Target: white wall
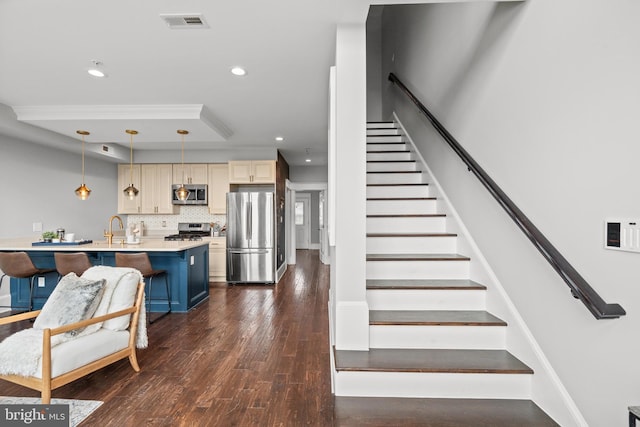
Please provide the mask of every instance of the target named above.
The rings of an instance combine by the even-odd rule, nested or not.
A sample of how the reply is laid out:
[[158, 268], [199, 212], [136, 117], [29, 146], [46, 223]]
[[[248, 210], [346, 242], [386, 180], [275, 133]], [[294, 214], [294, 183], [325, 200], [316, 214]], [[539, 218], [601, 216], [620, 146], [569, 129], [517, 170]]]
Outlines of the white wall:
[[639, 254], [603, 250], [603, 221], [607, 216], [640, 218], [637, 187], [634, 178], [640, 146], [635, 140], [640, 109], [640, 26], [640, 3], [623, 0], [600, 1], [594, 0], [539, 0], [520, 3], [479, 3], [386, 7], [383, 16], [383, 80], [391, 70], [405, 82], [607, 302], [621, 303], [628, 315], [618, 320], [595, 320], [582, 303], [572, 298], [564, 283], [449, 149], [429, 129], [425, 120], [387, 83], [383, 83], [383, 117], [387, 119], [394, 110], [404, 123], [559, 376], [590, 426], [626, 425], [627, 406], [640, 404], [640, 389], [636, 383], [640, 370], [637, 358], [640, 342], [635, 339], [640, 321]]
[[328, 165], [314, 166], [304, 166], [290, 165], [289, 170], [289, 180], [298, 183], [326, 183], [328, 180]]
[[[335, 297], [335, 345], [337, 349], [352, 350], [368, 350], [368, 310], [365, 281], [366, 263], [365, 259], [366, 247], [366, 203], [364, 190], [366, 183], [366, 83], [361, 76], [366, 76], [366, 34], [364, 24], [340, 24], [337, 28], [336, 38], [335, 123], [335, 136], [336, 140], [334, 157], [335, 165], [331, 169], [335, 171], [335, 193], [331, 198], [335, 203], [335, 221], [333, 227], [335, 238], [335, 245], [332, 250], [331, 269], [336, 271], [331, 284]], [[330, 191], [334, 190], [330, 182]]]
[[68, 152], [6, 137], [0, 135], [0, 195], [2, 202], [0, 212], [0, 234], [1, 238], [16, 237], [33, 237], [36, 241], [41, 233], [32, 231], [32, 223], [41, 222], [44, 230], [54, 230], [59, 227], [65, 228], [67, 232], [74, 232], [77, 238], [101, 239], [110, 216], [117, 212], [117, 164], [91, 157], [85, 157], [85, 183], [92, 191], [89, 199], [82, 201], [76, 197], [74, 191], [82, 184], [81, 169], [80, 142], [76, 153]]

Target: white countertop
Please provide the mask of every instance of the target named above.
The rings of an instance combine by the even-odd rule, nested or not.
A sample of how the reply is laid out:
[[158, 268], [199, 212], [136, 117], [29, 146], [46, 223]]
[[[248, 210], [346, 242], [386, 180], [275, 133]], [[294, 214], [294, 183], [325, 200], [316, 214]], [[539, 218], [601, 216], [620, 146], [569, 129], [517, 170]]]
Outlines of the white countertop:
[[115, 251], [120, 252], [177, 252], [209, 244], [208, 240], [190, 241], [166, 241], [161, 239], [151, 238], [147, 240], [143, 237], [139, 244], [126, 244], [122, 245], [119, 238], [115, 238], [112, 245], [108, 245], [106, 240], [96, 241], [86, 244], [73, 245], [55, 244], [32, 246], [32, 242], [37, 241], [29, 238], [0, 239], [0, 251], [40, 251], [81, 252], [88, 251], [107, 252], [111, 252]]

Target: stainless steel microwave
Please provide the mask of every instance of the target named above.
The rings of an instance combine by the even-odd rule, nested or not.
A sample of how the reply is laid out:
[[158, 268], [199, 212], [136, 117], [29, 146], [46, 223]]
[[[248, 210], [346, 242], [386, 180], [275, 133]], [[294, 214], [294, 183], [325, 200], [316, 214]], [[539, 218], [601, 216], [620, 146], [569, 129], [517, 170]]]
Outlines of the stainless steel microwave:
[[208, 189], [206, 184], [186, 184], [184, 185], [187, 190], [189, 190], [189, 194], [187, 200], [179, 200], [176, 194], [176, 190], [182, 186], [179, 184], [173, 184], [171, 189], [172, 199], [172, 203], [175, 205], [208, 205]]

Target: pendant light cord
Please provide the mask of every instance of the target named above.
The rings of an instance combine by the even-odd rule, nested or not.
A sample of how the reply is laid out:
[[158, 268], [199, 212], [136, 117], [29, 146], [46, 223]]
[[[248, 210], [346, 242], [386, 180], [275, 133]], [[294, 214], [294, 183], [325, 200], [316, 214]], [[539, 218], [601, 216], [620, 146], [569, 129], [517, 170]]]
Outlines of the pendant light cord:
[[82, 183], [83, 187], [85, 183], [84, 179], [85, 177], [85, 157], [84, 159], [85, 153], [85, 139], [83, 134], [82, 137]]
[[184, 178], [185, 174], [184, 163], [184, 133], [181, 133], [182, 145], [182, 154], [181, 158], [182, 164], [182, 184], [184, 187]]
[[133, 140], [133, 135], [131, 132], [130, 137], [130, 182], [133, 186], [133, 175], [132, 170], [133, 156], [132, 152]]

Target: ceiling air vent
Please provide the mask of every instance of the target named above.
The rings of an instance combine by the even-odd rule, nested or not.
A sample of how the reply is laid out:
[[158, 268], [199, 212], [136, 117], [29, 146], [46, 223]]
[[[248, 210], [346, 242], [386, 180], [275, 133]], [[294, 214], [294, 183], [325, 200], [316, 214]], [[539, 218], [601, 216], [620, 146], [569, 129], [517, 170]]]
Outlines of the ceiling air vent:
[[209, 28], [207, 23], [202, 14], [195, 13], [193, 14], [160, 14], [160, 16], [171, 29], [198, 29]]

